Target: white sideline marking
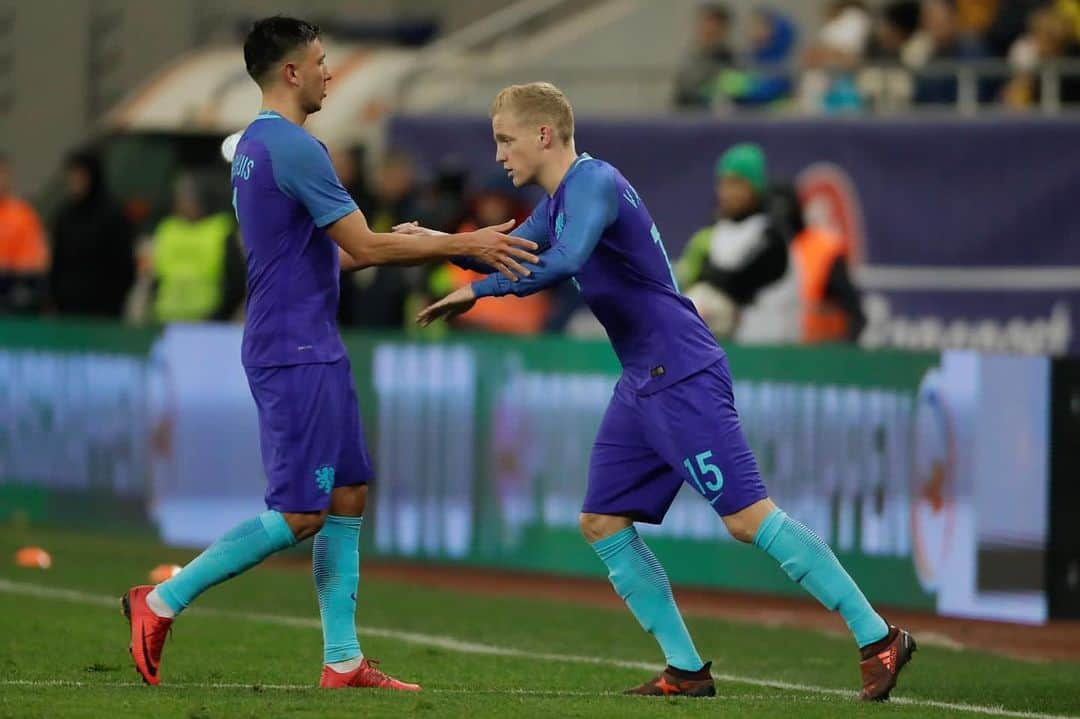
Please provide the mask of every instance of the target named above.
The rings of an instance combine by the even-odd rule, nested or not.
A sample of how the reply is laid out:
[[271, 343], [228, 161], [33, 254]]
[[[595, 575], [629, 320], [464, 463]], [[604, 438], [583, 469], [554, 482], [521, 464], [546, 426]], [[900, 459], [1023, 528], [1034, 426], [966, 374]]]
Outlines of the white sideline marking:
[[[654, 663], [601, 657], [538, 652], [460, 640], [452, 637], [373, 627], [358, 627], [359, 634], [469, 654], [512, 657], [555, 662], [599, 665], [655, 672], [659, 667]], [[0, 579], [0, 593], [60, 600], [95, 606], [118, 607], [120, 598], [66, 589]], [[894, 696], [889, 703], [926, 707], [1019, 719], [1080, 719], [1080, 717], [1011, 710], [998, 706], [987, 706]], [[312, 618], [197, 607], [185, 613], [203, 616], [217, 616], [276, 625], [321, 630], [321, 621]], [[713, 676], [717, 681], [821, 695], [855, 698], [852, 691], [716, 672]], [[1, 680], [0, 686], [142, 686], [137, 683], [95, 683], [58, 680]], [[577, 696], [575, 692], [533, 690], [491, 690], [487, 693], [554, 695]], [[228, 689], [252, 689], [253, 684], [172, 684], [176, 687]], [[311, 689], [308, 685], [268, 685], [257, 685], [264, 689], [279, 690]], [[597, 692], [580, 692], [582, 696], [604, 695]], [[459, 690], [434, 690], [434, 692], [453, 693]], [[469, 694], [472, 690], [460, 690]]]

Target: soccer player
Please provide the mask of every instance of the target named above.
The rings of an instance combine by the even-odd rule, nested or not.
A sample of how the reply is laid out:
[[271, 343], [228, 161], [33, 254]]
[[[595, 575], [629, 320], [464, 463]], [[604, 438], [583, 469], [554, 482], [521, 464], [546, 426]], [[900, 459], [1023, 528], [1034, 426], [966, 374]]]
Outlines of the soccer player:
[[[610, 581], [644, 629], [655, 636], [668, 662], [662, 673], [627, 693], [708, 696], [716, 694], [709, 662], [703, 662], [680, 615], [665, 571], [635, 529], [634, 522], [660, 523], [684, 481], [711, 503], [734, 538], [754, 545], [776, 560], [786, 574], [831, 610], [840, 611], [861, 652], [862, 700], [885, 700], [916, 647], [909, 632], [887, 624], [874, 610], [823, 540], [771, 502], [740, 426], [726, 357], [689, 301], [679, 293], [660, 235], [641, 197], [614, 166], [575, 150], [573, 110], [562, 92], [549, 83], [508, 86], [497, 95], [490, 110], [497, 157], [516, 186], [539, 184], [547, 195], [515, 233], [541, 244], [541, 263], [527, 265], [533, 274], [514, 284], [496, 274], [459, 289], [418, 314], [420, 324], [468, 310], [478, 298], [529, 294], [571, 278], [608, 334], [623, 369], [593, 447], [580, 525], [584, 536], [608, 568]], [[398, 231], [423, 234], [426, 229], [409, 223]]]
[[459, 235], [419, 238], [372, 231], [334, 173], [325, 147], [302, 128], [307, 117], [321, 108], [330, 76], [316, 26], [299, 20], [275, 16], [255, 23], [243, 46], [247, 71], [262, 90], [263, 109], [240, 138], [232, 164], [233, 199], [246, 251], [249, 295], [241, 357], [258, 410], [262, 457], [268, 480], [265, 512], [235, 527], [169, 580], [155, 587], [138, 585], [127, 592], [121, 601], [131, 629], [130, 650], [137, 670], [148, 684], [159, 684], [162, 648], [174, 618], [205, 590], [247, 570], [271, 554], [314, 535], [313, 566], [324, 636], [323, 688], [370, 687], [417, 691], [421, 687], [390, 678], [364, 657], [356, 636], [355, 607], [359, 573], [358, 540], [372, 466], [364, 443], [350, 365], [335, 322], [339, 291], [339, 269], [470, 256], [504, 270], [510, 279], [528, 273], [519, 262], [536, 261], [531, 241], [502, 234], [512, 223]]

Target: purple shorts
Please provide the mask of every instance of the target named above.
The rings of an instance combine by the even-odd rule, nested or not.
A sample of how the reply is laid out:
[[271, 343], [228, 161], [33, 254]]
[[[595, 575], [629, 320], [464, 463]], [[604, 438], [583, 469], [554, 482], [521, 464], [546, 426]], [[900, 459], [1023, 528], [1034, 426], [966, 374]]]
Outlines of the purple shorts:
[[263, 368], [246, 368], [250, 389], [257, 405], [260, 427], [261, 452], [268, 483], [265, 499], [268, 508], [283, 512], [313, 512], [328, 509], [332, 488], [369, 483], [373, 475], [372, 464], [365, 444], [349, 359], [343, 358], [335, 362]]
[[604, 417], [593, 448], [583, 512], [630, 517], [635, 521], [660, 524], [684, 481], [705, 498], [720, 516], [733, 514], [768, 496], [753, 454], [742, 431], [735, 406], [730, 372], [725, 358], [675, 384], [649, 395], [640, 395], [618, 384]]

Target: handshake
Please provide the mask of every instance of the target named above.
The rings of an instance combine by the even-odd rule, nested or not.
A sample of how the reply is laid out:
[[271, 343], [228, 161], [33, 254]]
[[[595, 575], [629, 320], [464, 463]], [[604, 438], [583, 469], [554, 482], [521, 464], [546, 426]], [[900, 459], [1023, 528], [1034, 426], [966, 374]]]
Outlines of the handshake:
[[[522, 265], [521, 261], [537, 264], [541, 260], [532, 252], [539, 248], [536, 243], [526, 239], [507, 234], [515, 224], [514, 219], [501, 224], [485, 227], [471, 232], [451, 235], [424, 227], [415, 221], [401, 223], [393, 227], [393, 233], [416, 235], [445, 235], [465, 244], [466, 250], [454, 254], [471, 257], [515, 282], [521, 277], [530, 277], [531, 271]], [[467, 284], [419, 312], [416, 319], [418, 325], [424, 328], [440, 317], [449, 319], [470, 310], [477, 300], [472, 284]]]
[[515, 220], [511, 219], [501, 224], [489, 226], [472, 231], [453, 235], [421, 226], [417, 221], [401, 223], [392, 228], [394, 233], [413, 235], [444, 235], [459, 244], [461, 251], [455, 250], [454, 255], [470, 257], [516, 282], [519, 277], [527, 277], [532, 273], [520, 262], [539, 263], [539, 257], [532, 252], [539, 248], [536, 243], [526, 239], [507, 234], [515, 225]]

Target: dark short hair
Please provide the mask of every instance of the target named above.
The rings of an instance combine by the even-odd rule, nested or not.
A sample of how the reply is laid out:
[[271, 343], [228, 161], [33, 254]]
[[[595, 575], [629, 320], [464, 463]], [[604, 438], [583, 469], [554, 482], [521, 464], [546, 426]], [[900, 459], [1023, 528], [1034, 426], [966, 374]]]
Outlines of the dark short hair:
[[248, 74], [261, 86], [274, 66], [293, 51], [309, 44], [321, 36], [318, 25], [302, 20], [278, 15], [259, 20], [254, 23], [244, 42], [244, 58]]

